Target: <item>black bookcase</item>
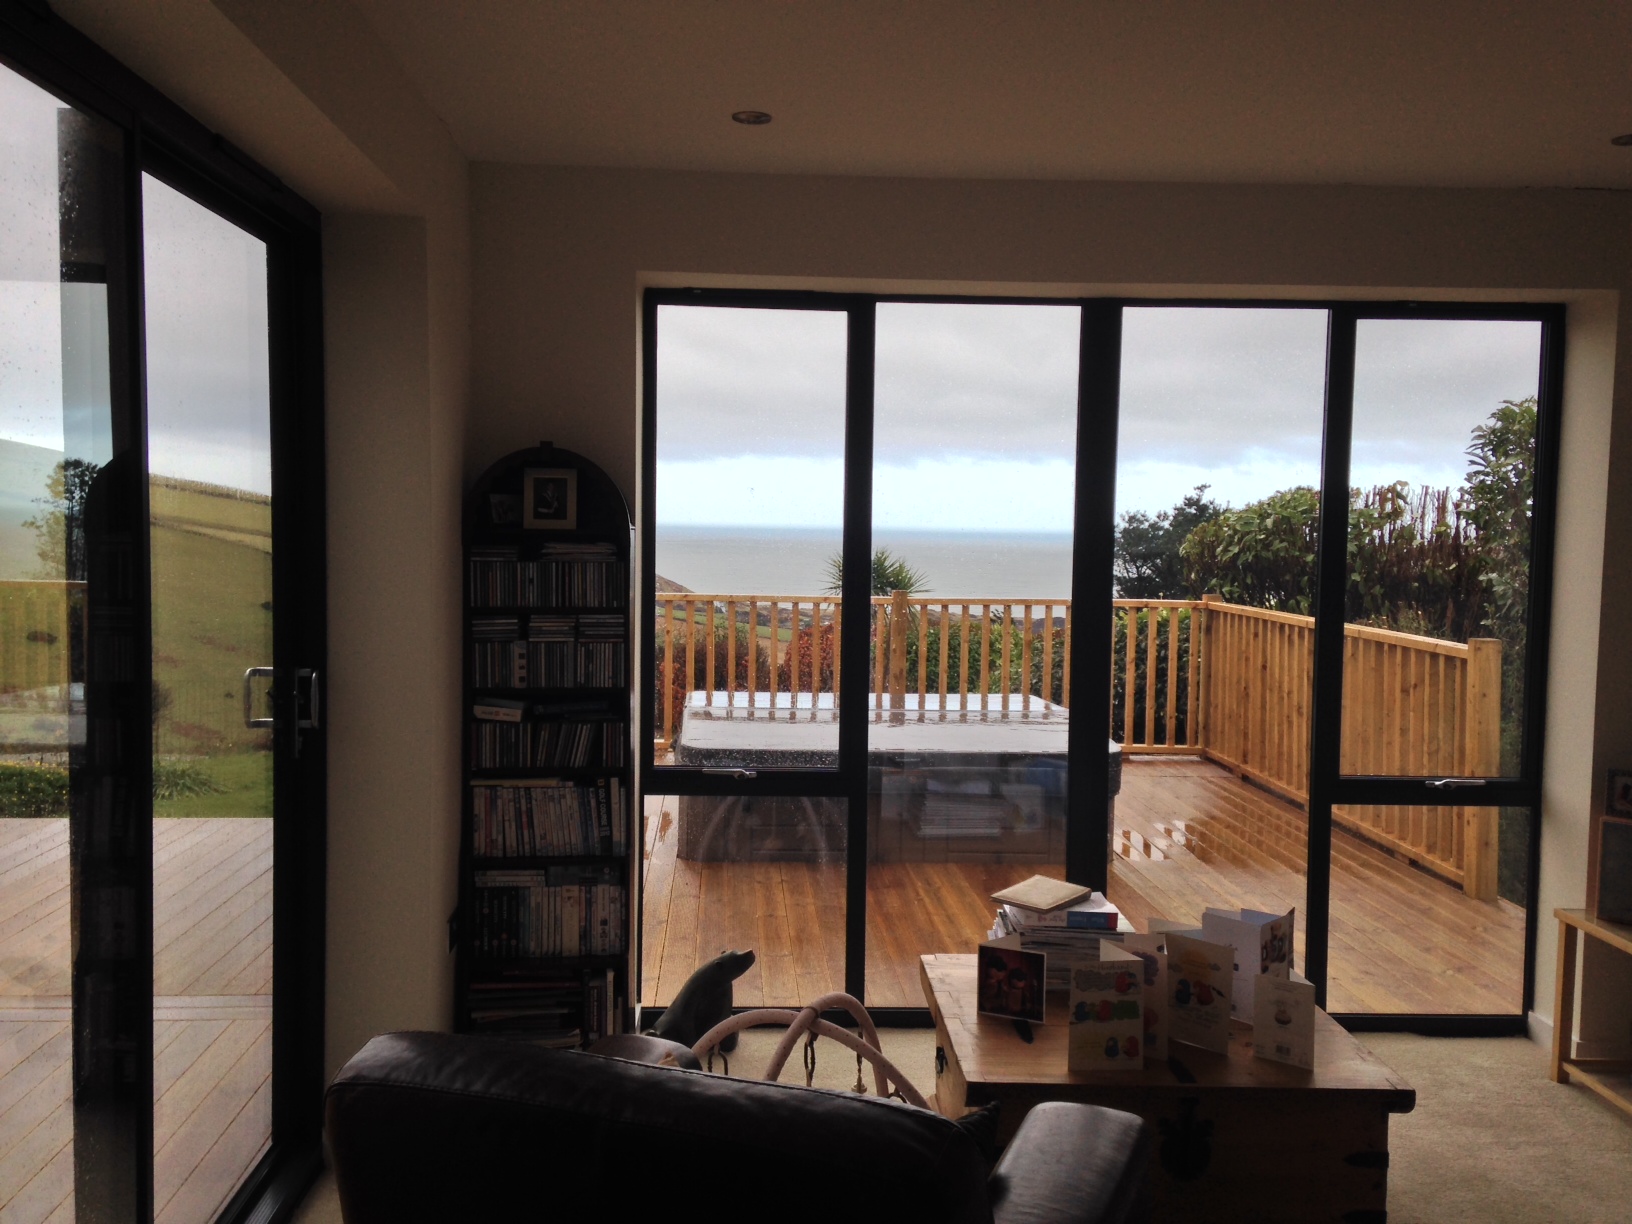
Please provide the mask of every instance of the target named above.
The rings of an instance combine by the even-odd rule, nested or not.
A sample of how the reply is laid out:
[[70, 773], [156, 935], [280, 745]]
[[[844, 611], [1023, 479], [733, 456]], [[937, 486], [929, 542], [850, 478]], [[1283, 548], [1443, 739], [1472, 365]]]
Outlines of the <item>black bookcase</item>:
[[625, 498], [601, 469], [575, 453], [545, 443], [504, 457], [477, 479], [464, 505], [463, 689], [459, 901], [452, 932], [456, 953], [456, 1028], [562, 1046], [626, 1030], [630, 1021], [634, 758], [630, 642], [632, 522]]

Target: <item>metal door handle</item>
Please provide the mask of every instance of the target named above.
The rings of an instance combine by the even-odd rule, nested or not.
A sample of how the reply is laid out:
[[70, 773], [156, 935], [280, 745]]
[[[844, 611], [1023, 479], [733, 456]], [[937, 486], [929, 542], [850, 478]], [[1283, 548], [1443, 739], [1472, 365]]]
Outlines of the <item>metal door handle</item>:
[[320, 693], [319, 674], [316, 669], [303, 668], [297, 670], [297, 728], [304, 730], [317, 729], [321, 726], [320, 711]]
[[1467, 778], [1447, 777], [1427, 781], [1424, 785], [1437, 790], [1447, 790], [1463, 788], [1483, 787], [1487, 784], [1487, 780], [1482, 778]]
[[252, 682], [256, 679], [272, 679], [275, 670], [269, 666], [258, 666], [245, 669], [243, 685], [243, 711], [244, 725], [249, 728], [267, 728], [275, 726], [275, 719], [271, 717], [258, 718], [253, 715], [253, 691]]
[[741, 779], [752, 779], [757, 777], [757, 771], [743, 768], [702, 768], [701, 773], [708, 775], [723, 776]]

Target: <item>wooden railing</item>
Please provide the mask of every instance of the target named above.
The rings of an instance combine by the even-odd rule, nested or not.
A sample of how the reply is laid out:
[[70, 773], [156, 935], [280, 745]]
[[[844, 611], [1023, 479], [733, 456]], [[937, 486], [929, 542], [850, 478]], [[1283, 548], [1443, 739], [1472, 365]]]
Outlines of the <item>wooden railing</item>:
[[[1314, 631], [1311, 617], [1228, 604], [1211, 597], [1200, 600], [1114, 600], [1111, 636], [1111, 730], [1128, 755], [1191, 754], [1210, 759], [1300, 805], [1307, 804]], [[1494, 639], [1458, 643], [1362, 626], [1346, 626], [1343, 772], [1407, 776], [1495, 776], [1499, 765], [1501, 647]], [[916, 693], [915, 709], [967, 710], [974, 694], [991, 694], [995, 709], [1028, 709], [1035, 700], [1070, 706], [1071, 601], [995, 598], [925, 599], [900, 593], [871, 599], [869, 695], [876, 709]], [[672, 742], [690, 689], [767, 695], [771, 708], [815, 710], [820, 694], [838, 694], [842, 617], [837, 597], [659, 593], [657, 597], [659, 751]], [[1334, 821], [1430, 869], [1479, 899], [1496, 896], [1496, 810], [1489, 808], [1381, 806], [1334, 809]]]

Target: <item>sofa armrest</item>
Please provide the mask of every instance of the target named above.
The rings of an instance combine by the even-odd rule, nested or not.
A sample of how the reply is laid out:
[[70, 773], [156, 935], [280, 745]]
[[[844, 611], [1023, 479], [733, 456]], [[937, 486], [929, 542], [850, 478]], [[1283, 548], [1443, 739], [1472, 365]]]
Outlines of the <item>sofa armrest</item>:
[[1149, 1186], [1150, 1128], [1135, 1114], [1096, 1106], [1049, 1101], [1031, 1109], [990, 1176], [989, 1193], [995, 1224], [1129, 1224], [1150, 1219]]

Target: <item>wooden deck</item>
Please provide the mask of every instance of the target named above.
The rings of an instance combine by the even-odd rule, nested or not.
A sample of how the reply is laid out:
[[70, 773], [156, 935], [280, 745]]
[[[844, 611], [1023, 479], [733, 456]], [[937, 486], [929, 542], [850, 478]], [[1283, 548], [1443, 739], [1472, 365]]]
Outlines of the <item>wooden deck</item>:
[[[167, 1224], [208, 1224], [266, 1148], [270, 1136], [272, 840], [268, 819], [155, 820], [155, 1203], [157, 1220]], [[69, 869], [66, 820], [0, 820], [0, 1219], [10, 1223], [73, 1220], [73, 1176], [70, 1023]]]
[[[1477, 900], [1341, 830], [1334, 834], [1329, 1005], [1336, 1012], [1516, 1014], [1522, 1003], [1524, 920], [1523, 911], [1507, 902]], [[801, 1003], [843, 983], [844, 867], [800, 863], [701, 863], [675, 857], [673, 800], [655, 796], [647, 800], [642, 1003], [665, 1004], [696, 965], [728, 947], [754, 947], [759, 963], [735, 985], [738, 1006]], [[1305, 813], [1206, 761], [1171, 757], [1127, 760], [1117, 813], [1110, 896], [1140, 929], [1152, 915], [1197, 922], [1207, 905], [1283, 910], [1304, 910]], [[970, 950], [983, 936], [991, 918], [990, 892], [1032, 869], [973, 863], [875, 863], [869, 868], [867, 1002], [871, 1006], [923, 1006], [916, 958], [923, 952]]]

